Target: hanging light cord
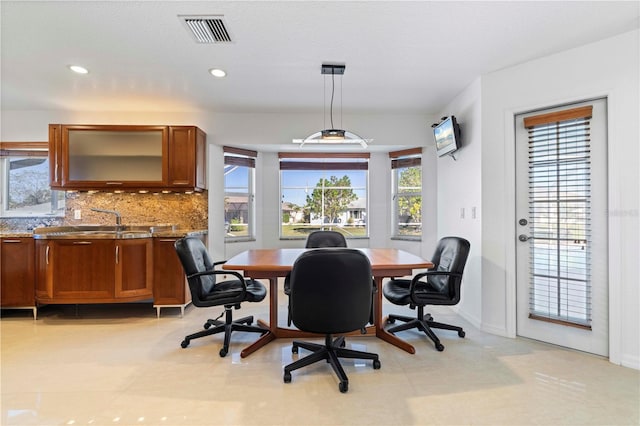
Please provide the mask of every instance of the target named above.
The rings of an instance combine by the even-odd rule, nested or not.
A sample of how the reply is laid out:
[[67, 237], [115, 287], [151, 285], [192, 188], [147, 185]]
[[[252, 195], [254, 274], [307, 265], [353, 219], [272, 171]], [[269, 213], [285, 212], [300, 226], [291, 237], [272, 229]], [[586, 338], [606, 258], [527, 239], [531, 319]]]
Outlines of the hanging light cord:
[[330, 104], [330, 115], [331, 125], [331, 129], [333, 129], [335, 128], [333, 122], [333, 111], [334, 91], [335, 87], [334, 76], [334, 71], [333, 69], [331, 74], [332, 76], [332, 88]]

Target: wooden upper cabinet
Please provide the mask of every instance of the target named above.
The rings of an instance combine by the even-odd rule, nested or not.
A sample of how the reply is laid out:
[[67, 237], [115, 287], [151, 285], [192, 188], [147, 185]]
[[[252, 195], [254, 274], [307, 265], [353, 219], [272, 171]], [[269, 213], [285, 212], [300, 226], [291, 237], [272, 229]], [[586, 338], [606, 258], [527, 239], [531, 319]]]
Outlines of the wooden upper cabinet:
[[55, 189], [86, 190], [176, 190], [180, 191], [201, 190], [205, 188], [206, 146], [206, 134], [194, 126], [106, 125], [70, 125], [50, 124], [49, 129], [49, 146], [51, 187]]
[[169, 187], [186, 188], [200, 190], [205, 189], [206, 163], [206, 136], [204, 132], [198, 128], [193, 126], [171, 126], [169, 129]]

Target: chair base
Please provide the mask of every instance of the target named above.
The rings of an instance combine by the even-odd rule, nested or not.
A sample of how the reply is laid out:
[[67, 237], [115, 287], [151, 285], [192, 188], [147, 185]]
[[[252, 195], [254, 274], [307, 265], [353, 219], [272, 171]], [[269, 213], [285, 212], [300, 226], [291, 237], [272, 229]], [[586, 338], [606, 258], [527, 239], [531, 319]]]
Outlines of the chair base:
[[322, 360], [326, 360], [331, 366], [339, 379], [339, 388], [340, 392], [344, 393], [348, 391], [348, 378], [338, 358], [368, 359], [373, 360], [373, 368], [378, 370], [381, 366], [378, 354], [359, 351], [345, 348], [344, 336], [339, 336], [334, 340], [330, 334], [325, 336], [325, 344], [323, 345], [309, 342], [293, 341], [292, 348], [292, 353], [298, 353], [299, 347], [312, 351], [313, 353], [290, 364], [284, 367], [284, 383], [291, 383], [291, 371], [307, 366]]
[[204, 330], [186, 336], [181, 343], [181, 348], [186, 348], [189, 344], [191, 340], [215, 334], [224, 332], [224, 341], [223, 346], [218, 353], [222, 357], [227, 356], [232, 331], [242, 331], [266, 334], [269, 330], [259, 326], [252, 326], [253, 320], [253, 316], [248, 316], [234, 321], [232, 318], [232, 309], [233, 305], [230, 306], [225, 306], [225, 321], [208, 319], [204, 326]]
[[443, 351], [444, 347], [437, 336], [433, 331], [432, 328], [457, 331], [459, 337], [463, 338], [465, 335], [463, 328], [457, 326], [441, 323], [434, 321], [430, 314], [424, 314], [423, 307], [418, 307], [417, 318], [390, 314], [388, 317], [387, 322], [391, 324], [397, 320], [405, 322], [404, 323], [387, 329], [386, 331], [393, 333], [410, 329], [417, 328], [422, 331], [434, 342], [435, 346], [438, 351]]

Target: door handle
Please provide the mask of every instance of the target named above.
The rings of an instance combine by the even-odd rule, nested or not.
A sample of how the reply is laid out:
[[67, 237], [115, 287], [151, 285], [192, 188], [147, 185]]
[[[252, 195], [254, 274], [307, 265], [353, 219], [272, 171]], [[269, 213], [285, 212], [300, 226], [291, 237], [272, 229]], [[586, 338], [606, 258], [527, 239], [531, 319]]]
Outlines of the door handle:
[[528, 236], [524, 234], [520, 234], [518, 237], [518, 240], [522, 242], [525, 242], [531, 239], [535, 237]]

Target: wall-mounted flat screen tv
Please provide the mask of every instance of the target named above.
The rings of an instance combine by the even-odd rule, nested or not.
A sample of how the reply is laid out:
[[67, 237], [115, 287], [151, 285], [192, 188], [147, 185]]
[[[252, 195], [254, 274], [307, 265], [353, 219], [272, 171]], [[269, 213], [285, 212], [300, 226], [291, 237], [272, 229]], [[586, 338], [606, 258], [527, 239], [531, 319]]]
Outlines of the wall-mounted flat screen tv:
[[460, 130], [456, 120], [455, 116], [448, 116], [439, 124], [434, 129], [434, 136], [436, 144], [437, 154], [439, 157], [450, 154], [457, 150], [460, 146]]

